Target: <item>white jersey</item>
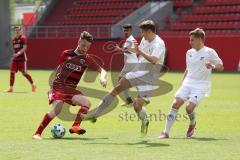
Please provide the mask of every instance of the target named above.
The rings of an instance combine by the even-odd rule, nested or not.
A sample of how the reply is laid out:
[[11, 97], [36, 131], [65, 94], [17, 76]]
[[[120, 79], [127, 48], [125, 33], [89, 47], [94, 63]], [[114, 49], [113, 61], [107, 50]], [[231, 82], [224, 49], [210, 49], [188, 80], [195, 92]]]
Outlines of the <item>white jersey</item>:
[[[138, 63], [138, 58], [135, 53], [127, 52], [129, 53], [124, 53], [124, 62], [127, 63]], [[127, 48], [128, 47], [134, 48], [134, 43], [135, 39], [131, 34], [126, 40], [124, 44], [123, 43], [123, 48]]]
[[164, 61], [165, 53], [165, 45], [162, 39], [157, 35], [156, 35], [155, 39], [154, 39], [150, 42], [144, 39], [144, 37], [143, 37], [139, 46], [139, 50], [140, 50], [146, 54], [152, 56], [159, 58], [159, 59], [156, 64], [153, 64], [147, 60], [142, 56], [139, 56], [139, 62], [136, 66], [133, 71], [128, 74], [127, 75], [127, 79], [138, 78], [148, 83], [149, 84], [155, 84], [160, 75], [161, 68]]
[[[155, 56], [160, 59], [158, 60], [157, 64], [163, 64], [165, 55], [165, 44], [163, 40], [157, 35], [156, 35], [155, 39], [150, 42], [143, 37], [139, 46], [139, 49], [145, 53], [152, 56]], [[148, 61], [144, 58], [145, 57], [139, 56], [139, 57], [139, 62], [142, 63], [152, 63]]]
[[187, 51], [186, 56], [186, 70], [188, 71], [183, 83], [184, 86], [189, 86], [194, 88], [201, 89], [205, 90], [206, 92], [210, 92], [211, 86], [211, 75], [212, 69], [208, 69], [206, 68], [206, 64], [207, 62], [215, 65], [220, 64], [222, 64], [222, 60], [218, 57], [218, 55], [214, 49], [204, 46], [204, 47], [197, 51], [194, 49], [193, 48]]

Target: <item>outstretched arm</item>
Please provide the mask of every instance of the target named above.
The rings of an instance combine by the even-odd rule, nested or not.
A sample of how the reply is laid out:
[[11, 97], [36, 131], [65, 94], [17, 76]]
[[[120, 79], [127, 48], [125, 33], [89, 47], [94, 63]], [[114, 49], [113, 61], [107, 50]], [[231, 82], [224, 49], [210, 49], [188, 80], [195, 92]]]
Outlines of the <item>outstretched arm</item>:
[[100, 77], [100, 81], [101, 85], [105, 88], [107, 85], [106, 74], [108, 73], [102, 68], [101, 67]]
[[146, 60], [153, 64], [156, 64], [159, 59], [159, 58], [155, 56], [149, 55], [140, 50], [138, 45], [137, 41], [134, 41], [134, 48], [129, 48], [131, 47], [127, 48], [127, 51], [132, 52], [136, 53], [135, 54], [143, 56]]

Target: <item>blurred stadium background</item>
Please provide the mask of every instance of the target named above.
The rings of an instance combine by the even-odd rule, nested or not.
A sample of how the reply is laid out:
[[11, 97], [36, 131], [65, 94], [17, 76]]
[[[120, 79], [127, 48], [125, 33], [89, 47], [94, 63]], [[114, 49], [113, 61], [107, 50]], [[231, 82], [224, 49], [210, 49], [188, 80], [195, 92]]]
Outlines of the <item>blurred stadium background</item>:
[[[240, 0], [143, 0], [48, 0], [38, 0], [12, 1], [2, 0], [0, 6], [0, 30], [1, 34], [0, 39], [0, 68], [7, 68], [9, 65], [9, 61], [12, 54], [11, 47], [10, 36], [11, 26], [17, 24], [23, 25], [25, 34], [29, 37], [28, 44], [28, 66], [32, 69], [51, 69], [56, 66], [58, 57], [62, 50], [70, 48], [74, 48], [81, 31], [86, 30], [93, 34], [95, 39], [94, 46], [91, 47], [90, 53], [100, 56], [105, 61], [105, 68], [110, 69], [110, 61], [112, 54], [108, 54], [103, 50], [103, 46], [106, 42], [111, 41], [119, 42], [122, 34], [121, 26], [125, 23], [131, 23], [134, 27], [134, 36], [139, 37], [138, 24], [145, 19], [153, 19], [157, 24], [157, 33], [164, 39], [167, 49], [167, 59], [166, 63], [170, 70], [184, 70], [185, 66], [185, 52], [190, 47], [188, 43], [188, 31], [198, 27], [203, 28], [206, 32], [207, 36], [206, 45], [215, 49], [223, 60], [226, 71], [237, 72], [240, 56], [238, 47], [240, 40]], [[113, 64], [112, 69], [117, 70], [122, 67], [121, 63], [117, 64]], [[25, 1], [32, 5], [26, 5]], [[9, 9], [11, 7], [11, 15]]]

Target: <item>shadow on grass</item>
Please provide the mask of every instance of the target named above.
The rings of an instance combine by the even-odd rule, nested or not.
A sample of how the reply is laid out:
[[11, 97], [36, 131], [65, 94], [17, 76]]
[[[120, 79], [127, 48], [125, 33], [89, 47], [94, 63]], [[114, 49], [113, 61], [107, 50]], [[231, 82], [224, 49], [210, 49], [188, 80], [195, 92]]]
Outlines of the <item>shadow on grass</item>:
[[128, 146], [139, 146], [139, 148], [150, 147], [165, 147], [170, 146], [169, 144], [157, 143], [147, 142], [149, 141], [143, 140], [145, 141], [141, 141], [136, 143], [114, 143], [108, 142], [110, 143], [100, 143], [102, 142], [94, 143], [86, 143], [89, 144], [93, 145], [91, 144], [98, 145], [96, 144], [103, 145], [103, 144], [110, 145], [122, 146], [121, 145], [125, 146], [123, 145]]
[[200, 141], [216, 141], [223, 140], [227, 140], [229, 139], [222, 138], [218, 138], [204, 137], [194, 137], [190, 138], [170, 138], [173, 139], [186, 139]]
[[103, 138], [105, 137], [101, 138], [90, 138], [76, 137], [65, 137], [61, 138], [58, 138], [60, 139], [54, 138], [44, 138], [44, 140], [76, 140], [87, 141], [102, 140], [107, 140], [110, 138]]
[[24, 94], [31, 93], [26, 91], [21, 91], [7, 92], [3, 91], [2, 93], [7, 94]]

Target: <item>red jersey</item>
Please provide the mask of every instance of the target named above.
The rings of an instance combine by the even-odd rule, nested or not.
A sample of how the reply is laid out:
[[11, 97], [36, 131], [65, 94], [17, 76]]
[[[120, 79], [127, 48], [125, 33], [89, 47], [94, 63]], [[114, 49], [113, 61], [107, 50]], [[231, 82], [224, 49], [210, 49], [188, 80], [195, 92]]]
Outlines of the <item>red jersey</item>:
[[[15, 54], [23, 48], [23, 46], [27, 44], [27, 40], [26, 36], [20, 35], [22, 36], [16, 37], [14, 37], [12, 41], [13, 45], [14, 53]], [[27, 59], [25, 51], [24, 53], [23, 53], [20, 55], [14, 58], [14, 61], [26, 61]]]
[[65, 50], [62, 54], [60, 58], [59, 65], [57, 69], [55, 78], [53, 81], [53, 86], [52, 86], [54, 90], [76, 88], [82, 76], [86, 69], [90, 66], [96, 70], [100, 72], [101, 72], [101, 68], [99, 64], [96, 63], [96, 62], [91, 55], [87, 54], [78, 54], [74, 52], [74, 50], [70, 49], [72, 50]]

